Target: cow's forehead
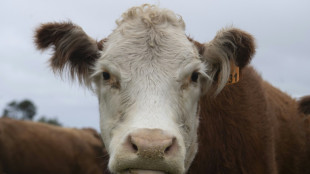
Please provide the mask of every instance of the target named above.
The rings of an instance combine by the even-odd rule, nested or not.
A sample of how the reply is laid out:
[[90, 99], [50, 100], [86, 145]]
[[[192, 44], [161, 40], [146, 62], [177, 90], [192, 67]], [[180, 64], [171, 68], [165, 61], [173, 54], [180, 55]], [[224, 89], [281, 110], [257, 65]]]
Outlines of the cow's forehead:
[[199, 55], [196, 48], [194, 46], [188, 39], [185, 33], [185, 24], [181, 17], [171, 11], [154, 7], [146, 8], [137, 7], [131, 9], [122, 15], [122, 18], [117, 21], [117, 27], [108, 37], [104, 47], [100, 61], [107, 60], [114, 63], [125, 72], [135, 72], [142, 69], [165, 71], [167, 70], [172, 72], [176, 72], [181, 67], [189, 63], [198, 59]]
[[123, 30], [115, 30], [108, 38], [108, 40], [105, 44], [105, 48], [102, 53], [100, 61], [107, 61], [112, 62], [120, 69], [128, 73], [134, 73], [140, 70], [147, 70], [156, 71], [158, 70], [163, 72], [167, 71], [176, 72], [181, 68], [193, 62], [199, 61], [199, 55], [193, 44], [188, 40], [183, 30], [178, 29], [162, 32], [153, 31], [151, 32], [145, 29], [145, 31], [141, 31], [139, 35], [131, 35], [127, 33]]

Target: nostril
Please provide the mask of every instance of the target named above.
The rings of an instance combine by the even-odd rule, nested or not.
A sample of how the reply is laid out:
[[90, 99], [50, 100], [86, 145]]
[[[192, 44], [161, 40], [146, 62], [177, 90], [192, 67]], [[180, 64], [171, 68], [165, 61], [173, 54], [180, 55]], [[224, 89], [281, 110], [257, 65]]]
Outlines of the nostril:
[[164, 152], [165, 154], [169, 152], [170, 150], [171, 145], [165, 149]]
[[134, 152], [138, 152], [138, 148], [136, 144], [132, 143], [131, 142], [132, 148], [134, 151]]
[[165, 148], [164, 153], [165, 154], [169, 154], [172, 150], [173, 152], [174, 146], [176, 146], [176, 138], [174, 138], [170, 141], [172, 142]]
[[128, 150], [133, 153], [137, 153], [139, 149], [138, 146], [138, 145], [135, 141], [134, 137], [130, 136], [129, 135], [125, 144], [124, 143], [125, 147], [127, 147]]

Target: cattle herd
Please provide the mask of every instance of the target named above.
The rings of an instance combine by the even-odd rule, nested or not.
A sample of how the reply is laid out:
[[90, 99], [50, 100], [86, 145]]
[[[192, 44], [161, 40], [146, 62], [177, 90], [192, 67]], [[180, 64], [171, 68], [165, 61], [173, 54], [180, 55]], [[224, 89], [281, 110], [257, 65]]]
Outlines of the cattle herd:
[[262, 79], [253, 67], [249, 64], [255, 53], [255, 40], [251, 34], [236, 28], [226, 28], [219, 31], [212, 41], [201, 43], [185, 35], [185, 23], [180, 16], [169, 10], [146, 4], [141, 6], [131, 8], [118, 19], [116, 29], [108, 36], [100, 41], [96, 41], [86, 34], [81, 27], [70, 22], [46, 23], [39, 26], [35, 33], [35, 44], [39, 50], [54, 48], [49, 64], [56, 74], [69, 74], [73, 80], [77, 80], [96, 94], [99, 102], [100, 118], [100, 134], [91, 129], [81, 129], [63, 128], [37, 123], [13, 120], [5, 118], [0, 119], [0, 174], [95, 174], [104, 173], [127, 174], [133, 173], [142, 174], [232, 174], [297, 174], [310, 173], [310, 96], [306, 96], [298, 100], [294, 99]]

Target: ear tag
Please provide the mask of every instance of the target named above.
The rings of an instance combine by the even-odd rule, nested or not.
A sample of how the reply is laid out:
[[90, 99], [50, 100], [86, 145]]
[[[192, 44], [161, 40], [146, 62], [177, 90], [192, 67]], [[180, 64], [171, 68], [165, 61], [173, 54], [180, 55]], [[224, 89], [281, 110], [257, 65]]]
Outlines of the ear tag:
[[239, 67], [235, 65], [234, 61], [232, 60], [230, 60], [230, 66], [231, 68], [229, 78], [227, 84], [228, 85], [234, 84], [238, 82], [239, 80]]

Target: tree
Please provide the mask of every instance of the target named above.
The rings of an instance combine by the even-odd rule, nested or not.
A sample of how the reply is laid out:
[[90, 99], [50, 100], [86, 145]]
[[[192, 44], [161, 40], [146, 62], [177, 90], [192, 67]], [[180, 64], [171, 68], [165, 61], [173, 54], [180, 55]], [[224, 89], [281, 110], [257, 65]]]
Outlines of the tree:
[[26, 99], [18, 103], [19, 102], [14, 101], [10, 102], [5, 108], [3, 112], [3, 116], [6, 117], [15, 118], [13, 119], [28, 120], [33, 120], [34, 117], [36, 113], [36, 107], [31, 101]]
[[56, 119], [58, 118], [47, 118], [44, 116], [43, 116], [36, 121], [40, 122], [45, 123], [58, 126], [62, 126], [62, 124]]
[[[13, 101], [7, 104], [3, 111], [3, 117], [7, 117], [20, 120], [29, 120], [34, 121], [34, 118], [36, 114], [36, 107], [33, 103], [33, 102], [27, 99], [22, 101], [21, 102]], [[56, 119], [58, 118], [48, 118], [44, 116], [42, 116], [36, 121], [40, 122], [54, 125], [58, 126], [62, 126], [62, 124]]]

